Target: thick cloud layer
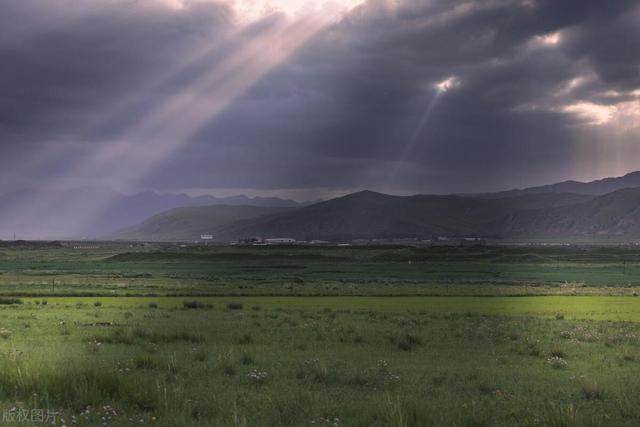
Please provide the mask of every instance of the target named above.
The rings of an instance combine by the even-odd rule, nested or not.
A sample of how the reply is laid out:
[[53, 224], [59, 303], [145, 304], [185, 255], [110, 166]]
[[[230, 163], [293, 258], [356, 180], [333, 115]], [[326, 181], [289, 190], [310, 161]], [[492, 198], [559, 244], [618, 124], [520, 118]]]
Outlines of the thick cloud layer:
[[[483, 1], [369, 0], [334, 24], [324, 28], [292, 56], [259, 80], [222, 112], [189, 133], [188, 141], [131, 186], [169, 191], [190, 189], [212, 193], [242, 191], [314, 197], [365, 188], [403, 193], [490, 191], [567, 179], [590, 179], [637, 169], [640, 151], [640, 9], [637, 1], [564, 0], [491, 0]], [[123, 137], [148, 111], [180, 94], [189, 82], [202, 76], [252, 40], [259, 40], [263, 31], [278, 20], [295, 18], [267, 14], [249, 26], [230, 2], [188, 2], [178, 8], [165, 1], [139, 0], [135, 1], [7, 0], [0, 7], [0, 191], [43, 183], [62, 176], [101, 147]], [[109, 187], [111, 183], [73, 175], [65, 178], [64, 185], [98, 184]], [[168, 120], [179, 125], [190, 118], [177, 113]]]

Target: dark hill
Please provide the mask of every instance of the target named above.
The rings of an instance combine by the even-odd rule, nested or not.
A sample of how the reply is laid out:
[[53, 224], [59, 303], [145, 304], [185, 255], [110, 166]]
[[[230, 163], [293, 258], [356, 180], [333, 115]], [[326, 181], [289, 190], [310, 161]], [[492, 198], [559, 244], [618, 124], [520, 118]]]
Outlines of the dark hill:
[[368, 191], [364, 191], [287, 212], [239, 221], [220, 231], [219, 237], [228, 240], [254, 236], [267, 237], [288, 237], [304, 240], [316, 239], [338, 241], [342, 240], [384, 238], [430, 238], [440, 236], [486, 235], [495, 231], [485, 226], [505, 216], [520, 210], [554, 207], [583, 202], [592, 198], [588, 196], [559, 194], [528, 195], [498, 199], [482, 199], [467, 197], [431, 195], [405, 196], [392, 196]]
[[569, 193], [591, 195], [603, 195], [623, 189], [640, 187], [640, 171], [632, 172], [620, 177], [614, 177], [606, 178], [589, 182], [580, 182], [571, 180], [553, 184], [522, 189], [518, 189], [501, 192], [484, 194], [480, 197], [489, 198], [511, 197], [526, 194], [553, 193]]
[[212, 205], [214, 206], [175, 208], [153, 216], [138, 225], [126, 228], [110, 236], [115, 239], [128, 240], [180, 241], [199, 239], [202, 234], [210, 234], [217, 235], [219, 231], [239, 220], [255, 218], [266, 215], [284, 212], [291, 208], [272, 207]]
[[496, 222], [493, 227], [495, 231], [505, 236], [539, 237], [552, 236], [563, 236], [567, 237], [576, 236], [622, 236], [626, 238], [640, 237], [640, 188], [622, 189], [589, 201], [572, 205], [543, 209], [535, 209], [515, 212]]

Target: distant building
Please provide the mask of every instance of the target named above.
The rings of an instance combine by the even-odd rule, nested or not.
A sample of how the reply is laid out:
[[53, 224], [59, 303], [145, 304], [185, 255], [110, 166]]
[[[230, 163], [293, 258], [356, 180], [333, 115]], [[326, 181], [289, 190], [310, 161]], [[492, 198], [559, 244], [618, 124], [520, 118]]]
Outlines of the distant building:
[[205, 241], [209, 240], [213, 240], [214, 236], [210, 234], [202, 234], [200, 237], [200, 239]]
[[483, 246], [487, 245], [485, 239], [474, 237], [469, 237], [465, 238], [461, 238], [459, 241], [459, 245], [462, 246]]
[[331, 242], [323, 240], [312, 240], [308, 243], [311, 245], [330, 245], [331, 243]]
[[487, 245], [485, 239], [477, 237], [451, 237], [437, 236], [431, 243], [432, 246], [459, 246], [464, 247], [483, 246]]
[[232, 245], [257, 245], [262, 244], [263, 240], [261, 237], [253, 237], [249, 238], [243, 238], [238, 240], [234, 242], [232, 242]]
[[263, 240], [263, 243], [269, 245], [289, 245], [294, 244], [296, 243], [296, 239], [290, 238], [268, 238]]

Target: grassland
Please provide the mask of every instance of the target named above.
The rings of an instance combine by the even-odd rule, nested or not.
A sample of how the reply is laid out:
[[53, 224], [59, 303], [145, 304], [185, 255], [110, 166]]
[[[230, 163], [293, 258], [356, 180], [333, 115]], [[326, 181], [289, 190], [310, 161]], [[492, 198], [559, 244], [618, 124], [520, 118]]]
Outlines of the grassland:
[[38, 246], [0, 246], [0, 295], [43, 296], [55, 295], [82, 296], [131, 296], [136, 295], [159, 296], [240, 296], [299, 295], [328, 296], [357, 295], [361, 296], [466, 295], [632, 295], [640, 285], [640, 247], [518, 248], [428, 248], [382, 247], [313, 248], [305, 247], [202, 247], [154, 246], [146, 247], [111, 244], [88, 248]]
[[[633, 248], [336, 248], [204, 248], [106, 246], [88, 249], [34, 245], [23, 247], [0, 246], [0, 409], [3, 415], [42, 407], [57, 412], [57, 425], [260, 426], [634, 426], [640, 424], [640, 297], [634, 296], [640, 283], [640, 250]], [[44, 425], [29, 421], [14, 425]]]
[[130, 425], [142, 422], [166, 426], [201, 424], [214, 426], [255, 425], [425, 426], [430, 425], [606, 425], [636, 425], [639, 419], [637, 371], [640, 367], [639, 323], [625, 323], [456, 314], [329, 310], [270, 309], [262, 306], [216, 305], [212, 308], [155, 308], [154, 304], [130, 306], [52, 303], [43, 306], [42, 301], [0, 308], [2, 356], [0, 370], [2, 408], [54, 408], [68, 426], [74, 418], [77, 425]]
[[[330, 310], [358, 313], [376, 312], [381, 313], [400, 313], [417, 314], [421, 313], [510, 316], [531, 316], [551, 318], [561, 315], [566, 319], [587, 320], [607, 320], [640, 322], [640, 298], [615, 296], [575, 296], [491, 297], [387, 297], [333, 296], [329, 297], [279, 296], [253, 296], [251, 297], [198, 297], [195, 301], [213, 306], [224, 307], [230, 304], [238, 303], [248, 307], [258, 306], [266, 310]], [[173, 310], [183, 308], [185, 301], [193, 301], [175, 297], [106, 297], [99, 299], [101, 306], [125, 309], [145, 308], [150, 302], [160, 308]], [[96, 299], [89, 297], [53, 297], [46, 299], [49, 306], [62, 307], [69, 307], [80, 304], [89, 306], [95, 303]], [[22, 298], [23, 303], [36, 304], [42, 300], [38, 298]]]

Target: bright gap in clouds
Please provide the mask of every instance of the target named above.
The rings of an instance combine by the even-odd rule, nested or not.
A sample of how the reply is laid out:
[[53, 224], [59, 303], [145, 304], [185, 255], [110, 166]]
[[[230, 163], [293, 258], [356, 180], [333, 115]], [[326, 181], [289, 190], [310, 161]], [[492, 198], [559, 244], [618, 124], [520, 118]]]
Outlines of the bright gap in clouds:
[[451, 89], [459, 85], [460, 82], [456, 76], [449, 76], [434, 84], [434, 87], [438, 93], [441, 93], [446, 92]]
[[[281, 13], [291, 18], [298, 18], [305, 15], [314, 14], [346, 14], [364, 2], [364, 0], [222, 0], [222, 3], [230, 5], [241, 22], [252, 22], [274, 13]], [[170, 6], [177, 9], [183, 9], [194, 3], [219, 2], [219, 0], [163, 0]]]
[[563, 106], [562, 111], [574, 114], [584, 120], [587, 124], [596, 125], [602, 125], [608, 123], [616, 113], [616, 106], [600, 105], [588, 102], [578, 102], [564, 107]]

